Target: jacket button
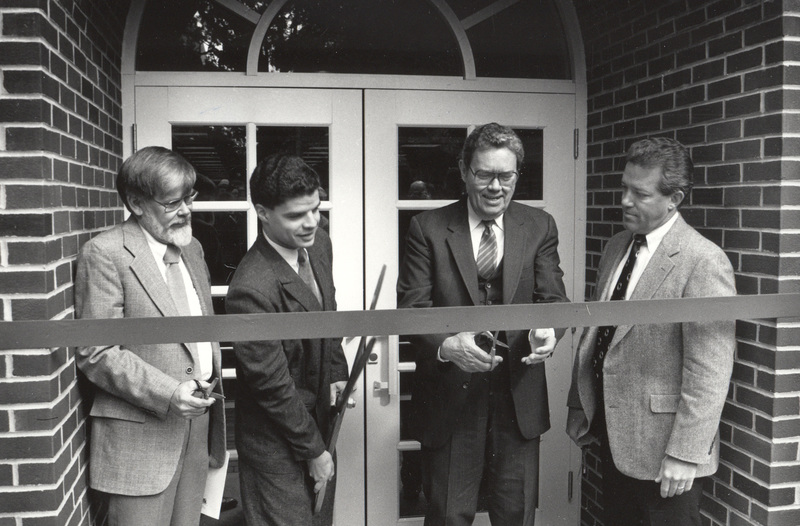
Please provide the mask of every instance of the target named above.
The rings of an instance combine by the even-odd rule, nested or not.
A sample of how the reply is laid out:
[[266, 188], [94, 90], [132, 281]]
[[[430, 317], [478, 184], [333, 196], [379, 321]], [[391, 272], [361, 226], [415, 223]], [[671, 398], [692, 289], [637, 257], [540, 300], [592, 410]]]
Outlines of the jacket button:
[[186, 374], [192, 374], [193, 372], [193, 366], [192, 368], [191, 366], [186, 368]]
[[487, 303], [487, 305], [492, 305], [492, 300], [488, 300]]
[[490, 284], [492, 283], [486, 283], [485, 287], [488, 289], [490, 289], [492, 285]]
[[467, 381], [463, 383], [462, 386], [463, 389], [467, 389], [469, 386], [470, 382], [468, 381]]

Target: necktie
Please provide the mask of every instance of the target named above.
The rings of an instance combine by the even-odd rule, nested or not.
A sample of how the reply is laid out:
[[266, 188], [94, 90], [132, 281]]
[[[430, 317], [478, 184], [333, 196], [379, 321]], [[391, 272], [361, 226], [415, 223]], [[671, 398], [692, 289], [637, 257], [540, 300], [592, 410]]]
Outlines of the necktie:
[[[593, 359], [593, 370], [597, 380], [597, 390], [598, 410], [603, 412], [603, 365], [605, 356], [608, 350], [609, 345], [614, 336], [616, 328], [615, 326], [604, 326], [599, 328], [595, 347], [595, 351]], [[610, 299], [612, 301], [624, 299], [630, 279], [632, 271], [640, 249], [642, 245], [646, 245], [646, 239], [644, 235], [640, 234], [635, 234], [633, 238], [633, 243], [630, 252], [621, 272]]]
[[495, 220], [485, 220], [481, 222], [485, 228], [480, 240], [476, 262], [479, 276], [486, 281], [491, 278], [495, 271], [497, 266], [497, 240], [492, 228], [495, 223]]
[[322, 298], [311, 268], [309, 263], [306, 249], [302, 248], [298, 250], [298, 273], [301, 278], [313, 293], [322, 306]]
[[187, 294], [182, 274], [180, 270], [179, 265], [181, 254], [181, 248], [171, 244], [167, 246], [167, 250], [164, 256], [164, 262], [166, 265], [166, 281], [170, 292], [177, 308], [179, 315], [183, 316], [187, 316], [191, 315]]

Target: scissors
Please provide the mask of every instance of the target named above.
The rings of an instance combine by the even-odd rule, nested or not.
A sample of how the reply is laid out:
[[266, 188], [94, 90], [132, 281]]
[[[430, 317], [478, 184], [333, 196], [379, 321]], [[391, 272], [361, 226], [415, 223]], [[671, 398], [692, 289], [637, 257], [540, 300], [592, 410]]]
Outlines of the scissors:
[[492, 343], [490, 351], [490, 363], [494, 363], [494, 359], [496, 355], [496, 350], [497, 346], [499, 346], [508, 349], [508, 345], [497, 339], [499, 332], [499, 330], [492, 333], [488, 331], [482, 333], [491, 339]]

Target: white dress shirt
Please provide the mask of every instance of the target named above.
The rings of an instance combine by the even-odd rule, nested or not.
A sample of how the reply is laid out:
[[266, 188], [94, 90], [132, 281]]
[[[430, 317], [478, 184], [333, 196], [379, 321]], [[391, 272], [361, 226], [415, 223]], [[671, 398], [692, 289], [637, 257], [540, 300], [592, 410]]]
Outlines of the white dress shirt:
[[[626, 291], [625, 299], [629, 300], [638, 282], [654, 253], [657, 249], [664, 237], [677, 220], [679, 213], [676, 212], [667, 222], [645, 235], [646, 241], [646, 245], [642, 245], [637, 256]], [[622, 258], [613, 275], [610, 283], [616, 284], [630, 252], [633, 243], [631, 243]], [[601, 299], [605, 301], [610, 298], [613, 286], [609, 288]]]
[[[199, 297], [195, 289], [188, 271], [182, 257], [178, 265], [182, 275], [187, 296], [190, 312], [192, 316], [199, 316], [203, 315]], [[209, 380], [213, 372], [213, 352], [211, 342], [197, 342], [196, 347], [200, 363], [201, 379], [205, 381]], [[140, 226], [162, 276], [166, 284], [166, 265], [163, 260], [167, 249], [167, 245], [157, 240], [146, 230]]]

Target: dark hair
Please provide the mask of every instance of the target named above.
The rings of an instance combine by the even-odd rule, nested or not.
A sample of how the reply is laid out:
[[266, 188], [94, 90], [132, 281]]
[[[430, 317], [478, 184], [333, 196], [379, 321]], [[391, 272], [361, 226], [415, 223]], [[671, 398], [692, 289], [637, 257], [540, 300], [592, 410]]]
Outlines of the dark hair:
[[163, 187], [163, 181], [169, 177], [182, 177], [187, 183], [188, 187], [193, 187], [197, 176], [194, 167], [179, 154], [161, 146], [148, 146], [137, 151], [124, 161], [118, 173], [116, 180], [117, 191], [126, 207], [131, 211], [129, 203], [129, 196], [134, 195], [146, 198], [154, 198]]
[[662, 175], [659, 186], [659, 190], [663, 195], [669, 196], [680, 190], [684, 195], [684, 200], [689, 194], [693, 185], [693, 164], [687, 148], [677, 141], [669, 138], [657, 137], [640, 140], [634, 143], [629, 149], [626, 156], [626, 162], [649, 169], [661, 167]]
[[318, 174], [299, 157], [294, 155], [276, 154], [263, 159], [254, 170], [250, 182], [251, 199], [254, 205], [260, 205], [273, 209], [288, 200], [296, 197], [309, 195], [320, 189], [320, 182]]
[[478, 126], [469, 134], [463, 146], [461, 154], [461, 158], [467, 167], [471, 166], [473, 155], [476, 150], [484, 148], [499, 148], [506, 147], [514, 153], [517, 159], [517, 169], [521, 168], [524, 158], [524, 150], [522, 142], [517, 134], [509, 127], [492, 122], [484, 125]]

